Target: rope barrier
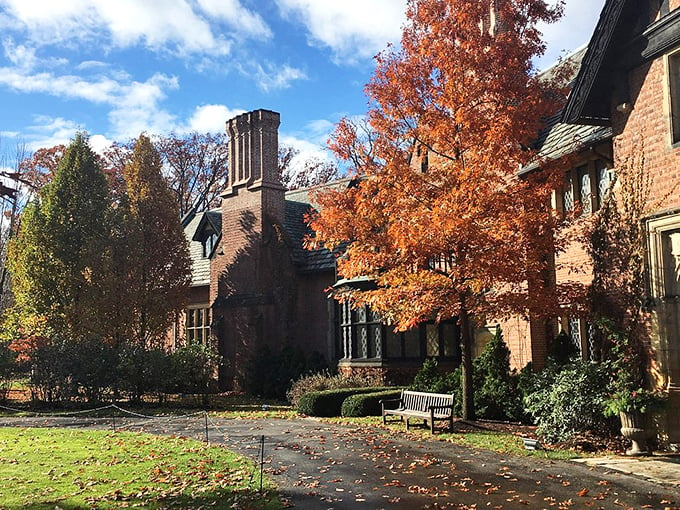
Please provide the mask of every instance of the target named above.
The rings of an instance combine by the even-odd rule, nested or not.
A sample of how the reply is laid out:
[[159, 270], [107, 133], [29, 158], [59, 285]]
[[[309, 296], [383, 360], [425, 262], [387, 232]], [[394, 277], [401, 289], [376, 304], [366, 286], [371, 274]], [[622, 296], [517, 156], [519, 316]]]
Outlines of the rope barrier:
[[[264, 433], [257, 436], [251, 435], [235, 435], [225, 432], [206, 411], [201, 411], [183, 415], [168, 415], [162, 416], [146, 415], [122, 408], [116, 404], [111, 404], [92, 409], [69, 412], [32, 412], [36, 418], [65, 418], [72, 414], [75, 421], [66, 423], [61, 419], [56, 425], [61, 427], [91, 425], [101, 425], [103, 420], [110, 417], [102, 417], [100, 421], [87, 420], [83, 415], [109, 409], [113, 409], [132, 417], [140, 418], [144, 420], [130, 423], [117, 422], [115, 412], [111, 415], [113, 431], [138, 427], [143, 428], [151, 421], [179, 421], [199, 417], [203, 417], [205, 443], [209, 445], [209, 425], [215, 430], [225, 443], [238, 441], [242, 445], [258, 445], [258, 451], [248, 484], [252, 485], [255, 476], [259, 471], [259, 493], [263, 493], [264, 467], [265, 463], [273, 461], [269, 456], [265, 457], [265, 444], [274, 445], [281, 445], [282, 441], [266, 441]], [[30, 411], [0, 405], [0, 409], [20, 413], [26, 413]]]
[[[0, 405], [0, 410], [26, 414], [28, 418], [65, 418], [72, 417], [78, 421], [65, 422], [61, 420], [54, 425], [67, 427], [89, 425], [101, 425], [103, 420], [110, 419], [114, 431], [127, 429], [144, 428], [152, 421], [159, 422], [168, 422], [185, 420], [199, 417], [203, 418], [203, 431], [205, 442], [209, 444], [209, 428], [214, 429], [224, 442], [238, 442], [244, 445], [278, 445], [282, 442], [274, 440], [269, 441], [263, 440], [264, 436], [256, 435], [234, 435], [224, 430], [213, 418], [208, 412], [203, 410], [192, 413], [180, 415], [147, 415], [126, 409], [116, 404], [107, 405], [89, 409], [75, 411], [45, 412], [33, 411]], [[141, 420], [128, 423], [124, 421], [124, 417], [119, 416], [114, 413], [109, 416], [102, 416], [98, 421], [88, 420], [82, 416], [102, 411], [112, 409], [130, 417], [135, 417]]]
[[114, 404], [104, 406], [100, 407], [91, 409], [76, 411], [49, 412], [29, 411], [22, 409], [9, 407], [0, 405], [0, 409], [1, 409], [17, 413], [25, 413], [30, 414], [36, 416], [52, 416], [56, 417], [63, 416], [75, 415], [79, 415], [97, 412], [117, 406]]

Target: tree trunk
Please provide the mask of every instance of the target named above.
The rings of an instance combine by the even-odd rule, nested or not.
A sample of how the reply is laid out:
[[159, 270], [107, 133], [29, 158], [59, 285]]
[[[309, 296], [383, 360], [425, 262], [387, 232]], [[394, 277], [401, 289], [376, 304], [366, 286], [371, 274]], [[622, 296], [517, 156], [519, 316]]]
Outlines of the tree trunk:
[[466, 420], [472, 420], [476, 419], [474, 404], [473, 379], [472, 346], [472, 341], [471, 326], [468, 314], [464, 304], [461, 306], [460, 319], [460, 327], [462, 378], [462, 418]]

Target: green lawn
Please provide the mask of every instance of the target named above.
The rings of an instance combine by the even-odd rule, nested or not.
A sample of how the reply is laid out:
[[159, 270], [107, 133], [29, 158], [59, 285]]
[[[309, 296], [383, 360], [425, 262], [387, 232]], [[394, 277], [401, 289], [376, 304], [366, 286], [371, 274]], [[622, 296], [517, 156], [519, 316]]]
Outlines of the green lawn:
[[[404, 424], [395, 420], [383, 426], [381, 417], [372, 417], [350, 418], [344, 417], [342, 418], [323, 418], [324, 422], [360, 426], [369, 426], [384, 430], [391, 435], [397, 434], [406, 436], [415, 441], [445, 441], [468, 447], [484, 449], [503, 454], [546, 458], [556, 460], [567, 460], [588, 455], [582, 452], [577, 452], [573, 450], [552, 448], [535, 450], [526, 450], [521, 436], [515, 433], [486, 430], [458, 432], [450, 433], [444, 429], [438, 428], [436, 434], [432, 435], [427, 427], [412, 427], [408, 432], [404, 430]], [[445, 426], [438, 423], [438, 427]]]
[[0, 509], [15, 509], [29, 507], [33, 509], [120, 508], [196, 508], [201, 507], [221, 509], [233, 508], [280, 509], [282, 505], [266, 478], [263, 492], [259, 493], [259, 472], [251, 462], [223, 448], [183, 438], [161, 437], [139, 433], [29, 428], [0, 428]]

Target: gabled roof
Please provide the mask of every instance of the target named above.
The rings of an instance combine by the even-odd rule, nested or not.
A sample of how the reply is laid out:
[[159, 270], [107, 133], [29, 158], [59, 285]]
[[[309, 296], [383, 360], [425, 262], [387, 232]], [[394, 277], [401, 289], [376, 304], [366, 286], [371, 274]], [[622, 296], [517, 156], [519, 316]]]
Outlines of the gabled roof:
[[646, 61], [657, 57], [670, 48], [680, 43], [680, 9], [676, 9], [650, 25], [647, 11], [651, 10], [650, 2], [641, 0], [607, 0], [601, 14], [563, 114], [562, 122], [578, 124], [607, 125], [611, 119], [612, 98], [619, 103], [629, 100], [624, 73]]
[[203, 246], [202, 242], [194, 239], [205, 217], [209, 214], [214, 217], [214, 215], [221, 215], [219, 209], [207, 211], [199, 213], [194, 212], [188, 215], [183, 218], [184, 232], [189, 244], [189, 250], [192, 263], [192, 286], [201, 286], [210, 284], [210, 259], [203, 256]]
[[201, 214], [201, 218], [199, 223], [195, 230], [192, 240], [201, 242], [204, 241], [207, 236], [206, 231], [209, 233], [215, 233], [221, 236], [222, 230], [222, 216], [220, 208], [202, 212]]
[[[612, 130], [608, 127], [562, 123], [563, 110], [547, 119], [532, 147], [538, 151], [540, 160], [546, 159], [554, 160], [566, 155], [586, 149], [598, 142], [608, 139], [612, 137]], [[539, 77], [545, 77], [550, 78], [559, 67], [564, 63], [573, 67], [574, 73], [578, 72], [582, 65], [588, 48], [584, 46], [553, 66], [540, 73]], [[522, 168], [518, 174], [522, 175], [537, 169], [540, 165], [540, 161], [538, 160]]]
[[[304, 239], [313, 233], [305, 221], [305, 216], [318, 206], [314, 201], [314, 193], [326, 189], [342, 189], [349, 185], [351, 179], [341, 179], [328, 184], [285, 192], [285, 217], [283, 226], [290, 246], [292, 260], [298, 270], [304, 273], [309, 273], [321, 271], [333, 271], [335, 267], [335, 256], [327, 249], [308, 250], [304, 249]], [[192, 286], [210, 285], [210, 259], [203, 256], [203, 242], [207, 236], [205, 231], [215, 232], [221, 235], [222, 215], [221, 208], [197, 213], [192, 211], [182, 219], [185, 235], [189, 241], [192, 264]]]

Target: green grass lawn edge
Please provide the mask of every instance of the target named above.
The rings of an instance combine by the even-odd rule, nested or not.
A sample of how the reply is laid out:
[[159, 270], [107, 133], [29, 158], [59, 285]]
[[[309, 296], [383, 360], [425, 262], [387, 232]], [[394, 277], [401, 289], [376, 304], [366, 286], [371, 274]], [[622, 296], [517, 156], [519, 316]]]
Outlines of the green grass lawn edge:
[[208, 507], [217, 509], [244, 508], [275, 510], [284, 508], [271, 482], [263, 479], [263, 491], [259, 492], [259, 471], [252, 462], [221, 446], [210, 445], [188, 438], [140, 433], [73, 429], [0, 427], [0, 508], [9, 510], [29, 507], [36, 510], [60, 508], [64, 510], [95, 507], [103, 509], [112, 508], [141, 507], [151, 509]]

